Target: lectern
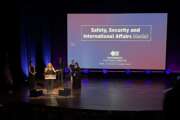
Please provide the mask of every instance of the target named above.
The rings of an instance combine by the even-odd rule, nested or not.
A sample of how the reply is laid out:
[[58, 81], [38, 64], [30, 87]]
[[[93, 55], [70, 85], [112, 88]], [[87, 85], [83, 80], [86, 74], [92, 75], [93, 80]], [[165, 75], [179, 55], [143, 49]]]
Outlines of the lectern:
[[46, 74], [45, 76], [45, 80], [55, 80], [56, 78], [56, 74]]
[[45, 81], [46, 79], [48, 84], [47, 87], [47, 93], [49, 94], [50, 92], [50, 95], [53, 89], [53, 85], [54, 81], [56, 78], [56, 74], [45, 74]]

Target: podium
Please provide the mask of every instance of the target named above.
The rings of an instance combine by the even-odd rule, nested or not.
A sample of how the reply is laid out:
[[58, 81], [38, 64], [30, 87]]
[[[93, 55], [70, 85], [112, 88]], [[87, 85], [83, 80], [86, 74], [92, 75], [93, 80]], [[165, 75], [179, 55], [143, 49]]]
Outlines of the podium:
[[54, 80], [56, 80], [56, 74], [45, 74], [44, 78], [47, 82], [47, 94], [52, 94], [52, 92], [54, 85]]
[[[60, 96], [70, 96], [72, 93], [72, 83], [70, 79], [66, 79], [66, 75], [63, 75], [63, 69], [57, 69], [56, 72], [56, 74], [45, 74], [44, 77], [45, 81], [48, 83], [47, 86], [47, 94], [50, 94], [55, 93], [57, 92], [52, 92], [53, 90], [54, 81], [57, 80], [56, 82], [58, 82], [58, 86], [59, 84], [60, 88], [58, 88], [58, 93], [56, 93]], [[65, 76], [65, 80], [64, 78]]]
[[55, 80], [56, 78], [56, 74], [46, 74], [45, 76], [45, 80]]

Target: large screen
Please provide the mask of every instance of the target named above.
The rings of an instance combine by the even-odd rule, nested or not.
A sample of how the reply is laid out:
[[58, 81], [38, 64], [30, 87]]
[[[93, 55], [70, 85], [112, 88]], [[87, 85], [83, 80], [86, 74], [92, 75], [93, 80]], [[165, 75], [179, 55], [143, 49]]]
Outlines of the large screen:
[[143, 69], [161, 70], [165, 69], [166, 64], [166, 51], [167, 17], [167, 13], [131, 13], [127, 14], [67, 14], [67, 22], [68, 44], [68, 63], [69, 65], [73, 59], [78, 62], [81, 68], [104, 69]]

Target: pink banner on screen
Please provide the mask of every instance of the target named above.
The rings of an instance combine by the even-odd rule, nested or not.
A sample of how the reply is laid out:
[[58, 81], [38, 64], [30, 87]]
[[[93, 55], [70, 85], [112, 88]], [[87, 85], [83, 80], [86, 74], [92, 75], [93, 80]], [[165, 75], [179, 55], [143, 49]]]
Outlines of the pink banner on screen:
[[161, 70], [165, 69], [166, 64], [166, 47], [167, 17], [167, 13], [136, 13], [132, 14], [67, 14], [68, 32], [68, 64], [70, 64], [72, 59], [76, 61], [80, 64], [81, 68], [107, 69], [146, 69]]

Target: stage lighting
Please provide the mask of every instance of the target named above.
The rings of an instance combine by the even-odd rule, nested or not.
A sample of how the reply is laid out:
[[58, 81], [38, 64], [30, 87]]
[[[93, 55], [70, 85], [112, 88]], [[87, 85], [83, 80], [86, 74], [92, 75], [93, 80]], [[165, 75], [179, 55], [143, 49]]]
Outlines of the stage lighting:
[[108, 72], [108, 70], [104, 69], [102, 71], [103, 74], [107, 74]]
[[132, 74], [131, 73], [131, 70], [128, 69], [124, 72], [128, 75]]
[[165, 74], [166, 72], [166, 76], [167, 75], [171, 74], [171, 70], [170, 69], [166, 69]]
[[89, 70], [88, 69], [84, 69], [83, 72], [84, 74], [88, 74], [89, 72]]
[[152, 71], [151, 70], [147, 70], [146, 69], [145, 74], [149, 74], [148, 75], [152, 73]]
[[45, 65], [47, 65], [51, 60], [51, 48], [50, 39], [48, 35], [48, 33], [44, 33], [43, 40], [43, 49], [42, 47], [43, 51], [43, 60]]
[[65, 67], [64, 69], [64, 73], [69, 73], [70, 71], [68, 67]]
[[27, 77], [29, 76], [28, 67], [28, 61], [26, 56], [27, 56], [25, 52], [24, 54], [22, 49], [21, 52], [21, 67], [23, 72], [26, 78]]

